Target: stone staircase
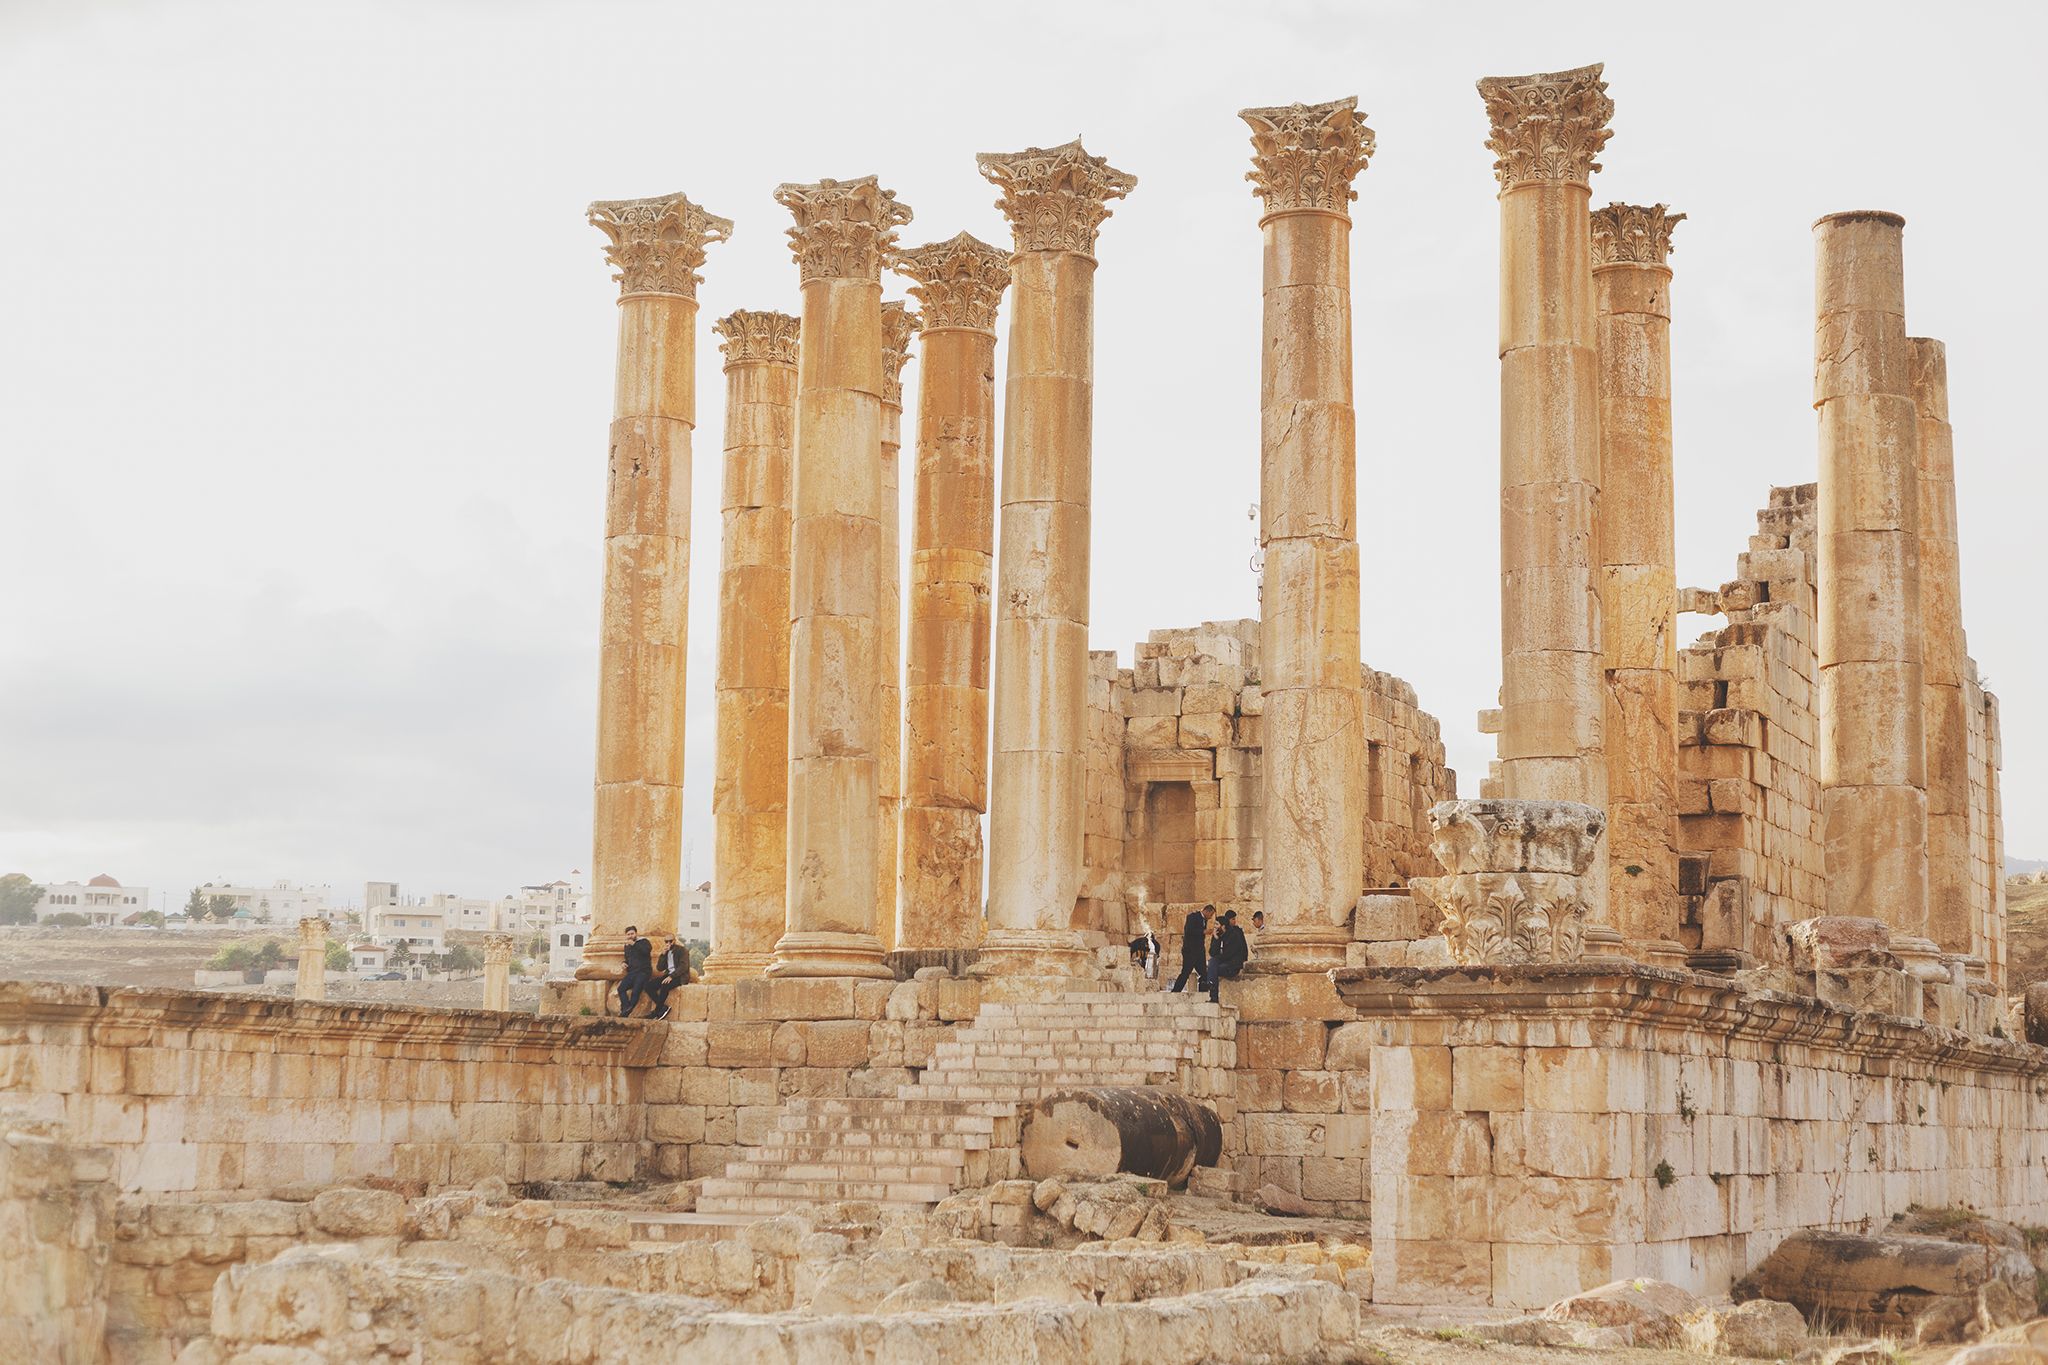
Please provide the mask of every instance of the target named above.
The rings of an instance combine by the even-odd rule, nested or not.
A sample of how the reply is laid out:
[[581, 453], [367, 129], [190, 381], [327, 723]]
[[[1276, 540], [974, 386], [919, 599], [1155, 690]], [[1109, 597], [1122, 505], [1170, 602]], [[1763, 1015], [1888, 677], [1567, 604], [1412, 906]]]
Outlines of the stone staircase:
[[893, 1098], [791, 1098], [767, 1144], [728, 1164], [724, 1178], [704, 1181], [696, 1207], [705, 1214], [772, 1214], [821, 1202], [856, 1200], [925, 1208], [955, 1191], [1019, 1175], [1018, 1147], [1023, 1108], [1045, 1095], [1071, 1087], [1167, 1085], [1199, 1097], [1220, 1091], [1235, 1060], [1235, 1011], [1193, 993], [1074, 991], [1049, 1001], [983, 1004], [975, 1019], [935, 1046], [928, 1069]]

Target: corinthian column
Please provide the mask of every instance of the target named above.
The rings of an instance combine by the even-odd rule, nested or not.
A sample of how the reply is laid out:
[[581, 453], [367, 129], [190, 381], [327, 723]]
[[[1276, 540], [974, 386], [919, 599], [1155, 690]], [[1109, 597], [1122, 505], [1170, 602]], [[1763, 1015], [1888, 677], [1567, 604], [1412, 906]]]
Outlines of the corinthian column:
[[1674, 507], [1668, 258], [1673, 227], [1686, 216], [1655, 206], [1612, 205], [1592, 214], [1593, 277], [1598, 309], [1600, 477], [1600, 596], [1606, 689], [1603, 735], [1606, 756], [1608, 885], [1613, 926], [1640, 959], [1678, 956], [1676, 675]]
[[1923, 659], [1923, 722], [1928, 825], [1929, 908], [1927, 934], [1947, 953], [1974, 953], [1971, 911], [1971, 865], [1967, 704], [1964, 687], [1966, 647], [1960, 605], [1960, 580], [1952, 430], [1949, 421], [1945, 346], [1931, 338], [1911, 338], [1913, 389], [1918, 419], [1919, 585]]
[[1904, 219], [1886, 212], [1849, 212], [1816, 222], [1816, 361], [1814, 402], [1819, 415], [1819, 626], [1821, 809], [1828, 913], [1878, 916], [1900, 934], [1928, 937], [1928, 805], [1925, 783], [1921, 614], [1918, 419], [1913, 394], [1912, 351], [1905, 332], [1902, 242]]
[[592, 929], [577, 977], [613, 980], [622, 975], [623, 927], [673, 930], [680, 892], [690, 496], [690, 442], [694, 421], [695, 291], [707, 244], [728, 239], [733, 226], [677, 194], [658, 198], [594, 203], [588, 220], [607, 235], [606, 257], [620, 286], [617, 375], [608, 467], [594, 832]]
[[802, 283], [791, 590], [790, 749], [787, 846], [787, 928], [775, 950], [770, 976], [889, 976], [876, 928], [878, 776], [878, 589], [881, 579], [883, 331], [879, 271], [910, 211], [870, 176], [852, 181], [781, 185], [775, 196], [796, 218], [790, 233]]
[[997, 202], [1014, 229], [1013, 292], [1002, 472], [988, 934], [978, 966], [988, 975], [1059, 976], [1085, 973], [1089, 962], [1072, 922], [1082, 872], [1092, 423], [1093, 252], [1108, 200], [1129, 195], [1137, 180], [1085, 151], [1078, 140], [1056, 148], [977, 156], [978, 168], [1002, 193]]
[[899, 462], [903, 403], [902, 371], [909, 358], [909, 342], [920, 326], [919, 318], [902, 301], [883, 304], [883, 379], [881, 453], [881, 545], [878, 599], [878, 689], [879, 720], [876, 930], [886, 952], [897, 947], [897, 900], [899, 827], [902, 798], [902, 695]]
[[981, 943], [982, 853], [980, 815], [988, 809], [988, 713], [990, 606], [994, 542], [994, 363], [996, 311], [1010, 277], [1007, 253], [965, 234], [899, 254], [895, 268], [908, 277], [923, 314], [916, 482], [914, 491], [908, 649], [899, 945], [908, 948], [969, 948]]
[[325, 1000], [325, 985], [327, 925], [324, 919], [317, 917], [305, 917], [298, 921], [299, 945], [296, 967], [294, 998], [301, 1000]]
[[712, 805], [715, 823], [713, 948], [703, 970], [707, 982], [757, 978], [766, 970], [784, 926], [788, 736], [791, 498], [790, 450], [794, 438], [799, 320], [779, 312], [738, 311], [713, 325], [723, 339], [727, 385], [717, 680], [718, 740]]
[[[1589, 184], [1613, 108], [1597, 65], [1560, 73], [1482, 79], [1478, 84], [1490, 121], [1501, 214], [1501, 481], [1502, 669], [1500, 754], [1503, 794], [1510, 798], [1607, 806], [1602, 735], [1605, 692], [1599, 593], [1598, 516], [1601, 472], [1597, 323], [1591, 275]], [[1589, 919], [1604, 923], [1604, 858], [1595, 858], [1588, 881]]]
[[1263, 782], [1265, 928], [1257, 937], [1251, 971], [1324, 971], [1344, 964], [1350, 918], [1364, 884], [1364, 753], [1349, 263], [1351, 184], [1374, 150], [1374, 137], [1348, 97], [1337, 102], [1240, 111], [1252, 129], [1253, 169], [1248, 175], [1264, 205], [1261, 533], [1264, 561], [1261, 640], [1265, 700]]

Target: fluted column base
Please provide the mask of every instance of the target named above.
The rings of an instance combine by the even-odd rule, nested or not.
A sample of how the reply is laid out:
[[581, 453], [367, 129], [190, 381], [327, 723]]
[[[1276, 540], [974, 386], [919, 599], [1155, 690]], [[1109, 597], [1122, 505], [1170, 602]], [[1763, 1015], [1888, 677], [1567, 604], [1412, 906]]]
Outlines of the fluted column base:
[[1093, 957], [1074, 930], [990, 928], [969, 974], [982, 979], [1005, 977], [1082, 978], [1093, 975]]
[[762, 978], [776, 959], [773, 952], [749, 952], [721, 949], [715, 951], [705, 959], [701, 980], [707, 983], [732, 982]]
[[1271, 925], [1257, 935], [1244, 971], [1249, 975], [1268, 975], [1309, 973], [1320, 974], [1346, 965], [1348, 943], [1352, 940], [1348, 927], [1317, 924]]
[[765, 969], [766, 976], [773, 979], [817, 977], [846, 977], [893, 979], [893, 974], [884, 961], [884, 949], [878, 936], [872, 933], [854, 932], [808, 931], [785, 933], [776, 946], [772, 960]]
[[587, 938], [582, 957], [575, 973], [575, 979], [581, 981], [617, 981], [623, 977], [623, 950], [625, 943], [623, 934], [593, 934]]

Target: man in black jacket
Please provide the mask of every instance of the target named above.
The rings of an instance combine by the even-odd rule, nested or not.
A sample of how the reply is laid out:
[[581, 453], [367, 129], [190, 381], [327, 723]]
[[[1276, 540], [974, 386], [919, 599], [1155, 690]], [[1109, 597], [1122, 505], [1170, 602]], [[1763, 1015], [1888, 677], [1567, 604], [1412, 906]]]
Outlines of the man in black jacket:
[[667, 936], [667, 947], [655, 960], [653, 967], [653, 982], [648, 992], [653, 1008], [648, 1018], [655, 1020], [665, 1019], [669, 1013], [667, 997], [678, 986], [689, 983], [691, 971], [690, 951], [674, 936]]
[[1220, 1003], [1218, 998], [1220, 979], [1227, 977], [1235, 979], [1248, 961], [1248, 946], [1245, 934], [1236, 922], [1236, 910], [1223, 912], [1222, 929], [1210, 960], [1207, 984], [1211, 1001]]
[[652, 984], [652, 942], [640, 937], [636, 926], [627, 926], [624, 931], [624, 972], [618, 987], [620, 1017], [630, 1017]]
[[1190, 912], [1184, 924], [1181, 947], [1181, 971], [1169, 991], [1179, 994], [1191, 973], [1196, 979], [1198, 990], [1207, 987], [1208, 917], [1214, 909], [1214, 905], [1204, 905], [1199, 910]]

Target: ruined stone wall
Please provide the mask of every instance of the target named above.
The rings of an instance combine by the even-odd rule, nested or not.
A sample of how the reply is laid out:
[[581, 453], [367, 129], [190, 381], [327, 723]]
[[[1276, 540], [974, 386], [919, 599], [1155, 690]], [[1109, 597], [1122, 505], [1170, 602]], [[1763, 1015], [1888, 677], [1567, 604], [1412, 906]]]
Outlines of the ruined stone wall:
[[[1153, 923], [1173, 960], [1178, 942], [1167, 943], [1191, 906], [1209, 902], [1247, 917], [1260, 906], [1264, 855], [1260, 788], [1263, 714], [1258, 620], [1243, 619], [1154, 632], [1135, 648], [1133, 667], [1115, 672], [1110, 692], [1111, 707], [1122, 720], [1121, 843], [1090, 845], [1090, 880], [1107, 887], [1107, 859], [1113, 846], [1122, 861], [1122, 898], [1166, 905], [1165, 923]], [[1434, 868], [1427, 837], [1427, 808], [1456, 795], [1456, 775], [1447, 768], [1437, 720], [1419, 709], [1413, 688], [1403, 680], [1362, 666], [1365, 697], [1365, 770], [1357, 778], [1366, 796], [1366, 887], [1392, 886]], [[1091, 775], [1118, 766], [1118, 755], [1091, 752]], [[1115, 739], [1115, 726], [1103, 724], [1096, 742]], [[1107, 822], [1107, 809], [1098, 815], [1091, 790], [1091, 821]]]
[[649, 1174], [672, 1179], [716, 1177], [774, 1130], [784, 1102], [794, 1097], [893, 1097], [929, 1063], [934, 1046], [957, 1026], [973, 1019], [980, 1006], [980, 982], [943, 976], [927, 969], [923, 978], [905, 982], [859, 981], [849, 978], [785, 979], [690, 985], [673, 992], [658, 1063], [647, 1073], [643, 1093]]
[[1799, 1227], [1877, 1227], [1909, 1207], [1968, 1206], [1992, 1218], [2033, 1225], [2048, 1218], [2048, 1112], [2036, 1091], [2048, 1084], [2048, 1049], [1789, 995], [1741, 994], [1710, 980], [1616, 962], [1543, 967], [1339, 972], [1337, 989], [1371, 1029], [1375, 1299], [1388, 1303], [1458, 1302], [1530, 1307], [1615, 1279], [1660, 1278], [1701, 1294], [1720, 1294]]
[[437, 1185], [497, 1176], [510, 1180], [630, 1180], [640, 1173], [641, 1082], [660, 1045], [659, 1031], [616, 1020], [272, 1000], [184, 991], [0, 982], [0, 1090], [33, 1117], [59, 1121], [75, 1139], [112, 1150], [116, 1185], [123, 1190], [276, 1192], [375, 1177]]
[[1746, 551], [1738, 557], [1736, 578], [1714, 591], [1681, 592], [1681, 610], [1725, 615], [1728, 624], [1679, 652], [1679, 889], [1684, 909], [1680, 940], [1694, 950], [1732, 952], [1765, 962], [1783, 955], [1778, 931], [1795, 920], [1825, 913], [1819, 795], [1814, 485], [1773, 489]]
[[99, 1360], [108, 1307], [109, 1257], [114, 1221], [113, 1155], [103, 1147], [74, 1142], [56, 1125], [31, 1120], [11, 1107], [0, 1118], [0, 1359], [15, 1362], [89, 1362]]
[[2002, 809], [1999, 781], [2002, 759], [1997, 696], [1983, 690], [1974, 660], [1965, 660], [1964, 696], [1968, 737], [1969, 806], [1968, 835], [1971, 854], [1970, 908], [1973, 954], [1986, 960], [1989, 983], [2002, 992], [2007, 983], [2006, 906]]

